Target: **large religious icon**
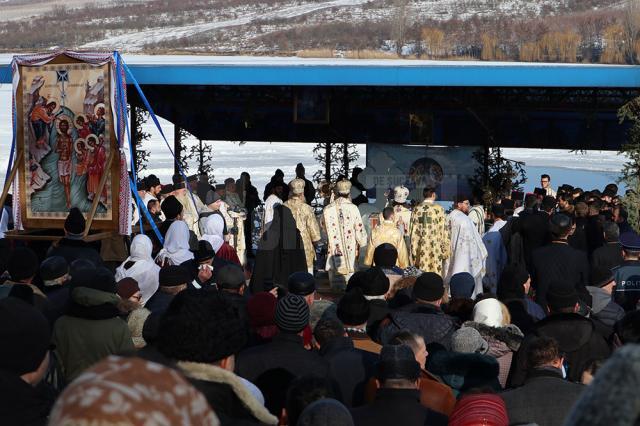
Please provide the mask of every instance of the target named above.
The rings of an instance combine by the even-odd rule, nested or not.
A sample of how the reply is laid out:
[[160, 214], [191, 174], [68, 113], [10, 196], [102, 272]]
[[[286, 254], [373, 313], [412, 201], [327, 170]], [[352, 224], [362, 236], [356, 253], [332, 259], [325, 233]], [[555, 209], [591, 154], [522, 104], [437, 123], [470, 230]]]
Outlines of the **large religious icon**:
[[110, 66], [108, 62], [101, 65], [85, 63], [62, 55], [44, 66], [19, 66], [20, 82], [18, 86], [17, 99], [19, 149], [23, 150], [22, 163], [19, 168], [19, 185], [21, 197], [21, 218], [25, 228], [60, 228], [70, 208], [77, 207], [85, 213], [91, 211], [93, 204], [97, 204], [92, 227], [99, 229], [112, 229], [117, 227], [118, 215], [119, 168], [120, 163], [117, 156], [109, 155], [118, 153], [113, 127], [110, 93]]

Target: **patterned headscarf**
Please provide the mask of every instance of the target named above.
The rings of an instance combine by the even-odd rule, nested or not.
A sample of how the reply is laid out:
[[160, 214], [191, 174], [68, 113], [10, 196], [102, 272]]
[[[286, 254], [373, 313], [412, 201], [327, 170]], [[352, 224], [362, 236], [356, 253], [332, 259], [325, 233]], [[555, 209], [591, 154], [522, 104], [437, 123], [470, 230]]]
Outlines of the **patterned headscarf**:
[[219, 420], [208, 404], [204, 396], [183, 378], [178, 372], [158, 364], [138, 358], [126, 358], [110, 356], [82, 374], [67, 387], [55, 404], [51, 416], [49, 426], [86, 425], [119, 425], [150, 424], [166, 426], [177, 425], [194, 425], [219, 426]]

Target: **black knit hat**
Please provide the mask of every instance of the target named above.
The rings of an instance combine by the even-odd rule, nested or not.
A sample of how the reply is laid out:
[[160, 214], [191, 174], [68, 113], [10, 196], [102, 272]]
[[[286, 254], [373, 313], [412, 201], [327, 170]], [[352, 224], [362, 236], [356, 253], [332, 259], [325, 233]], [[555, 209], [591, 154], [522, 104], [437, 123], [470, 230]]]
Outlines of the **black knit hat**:
[[105, 267], [98, 267], [95, 271], [92, 278], [83, 283], [81, 286], [91, 288], [97, 290], [115, 294], [117, 290], [116, 283], [114, 275], [110, 270]]
[[64, 224], [64, 229], [70, 234], [76, 235], [80, 235], [84, 233], [86, 224], [85, 218], [81, 212], [78, 208], [74, 207], [69, 212]]
[[386, 345], [381, 349], [379, 361], [377, 365], [377, 378], [382, 381], [390, 379], [394, 379], [417, 380], [420, 375], [420, 367], [411, 348], [406, 345]]
[[396, 265], [398, 254], [397, 250], [392, 244], [384, 243], [379, 245], [375, 248], [374, 253], [373, 260], [375, 265], [380, 267], [387, 268], [391, 268]]
[[365, 296], [380, 296], [384, 295], [389, 291], [390, 285], [389, 278], [385, 275], [383, 270], [379, 267], [373, 267], [363, 272], [363, 279], [361, 287], [362, 291]]
[[210, 364], [237, 353], [243, 348], [246, 342], [246, 326], [243, 320], [239, 317], [237, 309], [217, 292], [191, 289], [187, 289], [174, 297], [165, 313], [161, 316], [157, 336], [157, 348], [161, 354], [173, 360]]
[[417, 278], [413, 288], [412, 297], [415, 299], [419, 299], [430, 302], [436, 301], [442, 298], [444, 294], [444, 284], [441, 276], [433, 272], [425, 272]]
[[512, 264], [506, 266], [501, 274], [497, 289], [497, 295], [500, 300], [517, 299], [523, 299], [525, 295], [524, 285], [530, 277], [526, 269], [521, 264]]
[[295, 333], [299, 333], [308, 325], [310, 314], [309, 308], [304, 298], [290, 293], [289, 293], [278, 300], [275, 315], [275, 322], [277, 326], [281, 331]]
[[342, 321], [345, 326], [358, 326], [367, 322], [370, 314], [370, 309], [369, 302], [363, 295], [362, 289], [358, 288], [355, 288], [344, 294], [338, 303], [337, 308], [337, 316]]
[[166, 220], [172, 220], [176, 218], [183, 211], [183, 207], [181, 203], [177, 199], [175, 196], [171, 195], [164, 200], [161, 205], [161, 209], [165, 216]]
[[460, 272], [455, 274], [451, 277], [450, 284], [451, 299], [471, 299], [475, 288], [475, 280], [471, 274], [467, 272]]
[[293, 294], [301, 296], [306, 296], [316, 291], [316, 282], [314, 276], [308, 272], [304, 271], [299, 271], [291, 274], [288, 279], [288, 290]]
[[51, 281], [60, 278], [69, 273], [69, 267], [64, 257], [60, 256], [53, 256], [46, 259], [41, 263], [39, 271], [41, 279], [44, 281]]
[[7, 270], [12, 280], [19, 281], [34, 277], [38, 271], [39, 263], [38, 257], [33, 250], [25, 247], [17, 247], [11, 254], [8, 261]]
[[215, 253], [210, 242], [205, 240], [198, 240], [198, 246], [197, 250], [193, 251], [194, 257], [195, 262], [200, 263], [213, 259], [215, 257]]
[[177, 286], [188, 283], [193, 279], [187, 268], [180, 265], [170, 265], [162, 268], [159, 273], [159, 285], [165, 287], [172, 287]]
[[611, 282], [615, 279], [613, 274], [609, 268], [601, 266], [596, 266], [591, 269], [590, 278], [591, 285], [595, 287], [603, 287]]
[[220, 288], [227, 289], [239, 289], [246, 284], [246, 279], [243, 268], [236, 264], [230, 264], [225, 266], [218, 270], [217, 275], [217, 283]]
[[0, 370], [10, 371], [18, 376], [37, 370], [43, 360], [50, 345], [51, 336], [50, 327], [48, 321], [37, 309], [25, 302], [13, 297], [0, 300], [0, 340], [2, 344], [2, 350], [0, 350]]
[[552, 282], [549, 290], [547, 294], [548, 305], [550, 310], [553, 312], [557, 312], [563, 309], [575, 307], [579, 300], [578, 294], [573, 287], [569, 286], [562, 282]]

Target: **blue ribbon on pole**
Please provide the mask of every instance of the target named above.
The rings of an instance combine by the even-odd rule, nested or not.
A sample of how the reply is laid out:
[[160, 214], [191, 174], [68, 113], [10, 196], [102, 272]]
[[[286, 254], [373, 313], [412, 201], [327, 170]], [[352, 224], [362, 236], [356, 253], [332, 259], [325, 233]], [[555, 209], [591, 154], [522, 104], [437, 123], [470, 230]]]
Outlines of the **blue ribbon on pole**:
[[[15, 94], [12, 87], [12, 142], [10, 151], [8, 164], [5, 176], [5, 182], [9, 179], [14, 159], [14, 153], [16, 149], [17, 143], [17, 112]], [[13, 61], [10, 68], [13, 69]]]
[[[130, 184], [139, 212], [143, 213], [155, 234], [161, 244], [164, 244], [164, 240], [156, 224], [143, 201], [139, 198], [137, 183], [137, 175], [132, 141], [126, 112], [127, 106], [124, 97], [124, 85], [120, 71], [120, 67], [124, 65], [120, 55], [117, 51], [114, 54], [116, 61], [116, 76], [117, 74], [116, 96], [118, 107], [116, 110], [118, 115], [123, 114], [122, 118], [124, 122], [130, 151], [130, 159], [132, 174], [130, 178]], [[142, 215], [140, 215], [139, 225], [141, 234], [144, 234]], [[119, 139], [121, 133], [120, 118], [117, 121], [117, 134]]]
[[193, 203], [194, 207], [197, 205], [192, 192], [187, 183], [187, 177], [167, 139], [155, 114], [151, 106], [134, 76], [129, 67], [123, 61], [121, 62], [130, 80], [137, 90], [137, 91], [156, 127], [160, 133], [173, 158], [181, 176], [183, 177], [187, 190], [188, 190]]

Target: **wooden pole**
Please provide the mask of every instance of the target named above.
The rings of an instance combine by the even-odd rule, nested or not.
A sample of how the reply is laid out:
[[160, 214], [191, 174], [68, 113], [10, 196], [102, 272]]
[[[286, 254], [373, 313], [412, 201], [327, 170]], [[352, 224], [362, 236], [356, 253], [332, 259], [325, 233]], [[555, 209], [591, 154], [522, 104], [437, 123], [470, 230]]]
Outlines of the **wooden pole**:
[[2, 194], [0, 198], [0, 212], [4, 208], [4, 204], [6, 200], [11, 185], [15, 178], [18, 168], [18, 166], [22, 161], [24, 154], [24, 150], [19, 150], [17, 157], [15, 160], [11, 170], [11, 172], [7, 181], [5, 181]]
[[111, 151], [108, 158], [104, 169], [105, 171], [102, 176], [97, 190], [94, 196], [91, 208], [87, 217], [86, 227], [83, 236], [83, 238], [88, 236], [100, 199], [101, 195], [107, 179], [110, 175], [111, 169], [111, 165], [113, 161], [115, 149], [111, 149]]

